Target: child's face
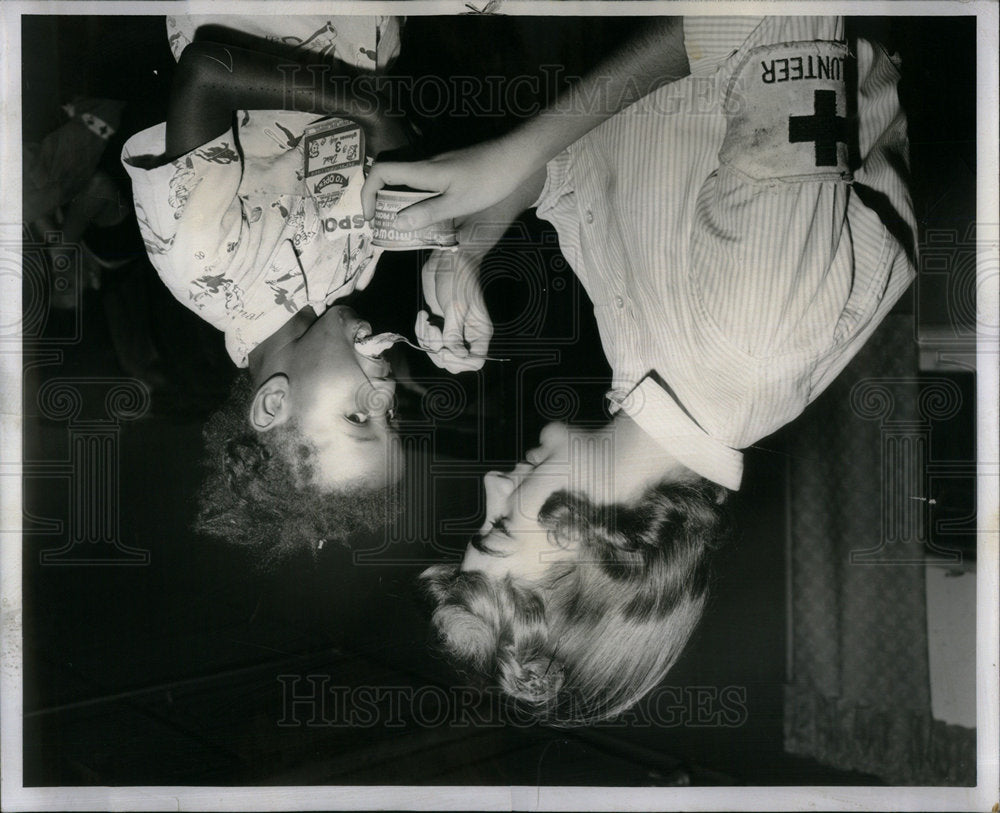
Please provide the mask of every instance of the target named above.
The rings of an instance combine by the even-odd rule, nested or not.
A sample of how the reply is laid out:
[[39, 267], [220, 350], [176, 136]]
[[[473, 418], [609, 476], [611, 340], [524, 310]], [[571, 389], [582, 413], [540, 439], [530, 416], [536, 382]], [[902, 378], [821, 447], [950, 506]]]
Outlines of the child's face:
[[403, 474], [396, 435], [388, 420], [394, 404], [395, 383], [388, 361], [364, 357], [355, 350], [354, 338], [359, 328], [366, 324], [351, 308], [334, 305], [324, 313], [297, 344], [289, 375], [291, 386], [292, 412], [303, 434], [315, 445], [317, 452], [312, 461], [315, 485], [327, 489], [356, 484], [376, 487], [398, 481]]

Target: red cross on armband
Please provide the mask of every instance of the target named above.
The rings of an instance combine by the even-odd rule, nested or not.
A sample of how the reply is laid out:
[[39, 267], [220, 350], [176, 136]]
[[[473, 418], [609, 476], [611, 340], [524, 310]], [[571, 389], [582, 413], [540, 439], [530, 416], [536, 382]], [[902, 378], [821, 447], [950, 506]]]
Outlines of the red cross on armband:
[[849, 179], [848, 154], [849, 132], [846, 104], [847, 47], [841, 42], [809, 41], [756, 47], [745, 54], [730, 79], [724, 103], [727, 120], [727, 132], [720, 154], [720, 163], [730, 165], [754, 180], [800, 180]]
[[789, 143], [812, 142], [815, 146], [815, 166], [820, 167], [837, 166], [837, 144], [847, 144], [847, 119], [835, 113], [836, 94], [829, 90], [815, 90], [814, 95], [814, 114], [805, 116], [793, 116], [789, 118]]

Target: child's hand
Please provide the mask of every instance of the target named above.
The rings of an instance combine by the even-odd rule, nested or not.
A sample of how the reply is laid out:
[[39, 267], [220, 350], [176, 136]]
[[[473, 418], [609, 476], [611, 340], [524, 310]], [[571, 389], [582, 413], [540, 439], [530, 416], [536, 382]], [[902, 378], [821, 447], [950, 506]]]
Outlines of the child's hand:
[[422, 283], [424, 296], [430, 312], [444, 320], [443, 329], [431, 324], [428, 312], [422, 309], [416, 318], [415, 333], [419, 343], [436, 365], [452, 373], [478, 370], [484, 365], [493, 331], [493, 327], [483, 299], [479, 275], [482, 253], [478, 251], [464, 251], [460, 249], [452, 251], [434, 250], [422, 270]]
[[427, 160], [412, 162], [377, 162], [370, 172], [362, 190], [362, 201], [366, 220], [374, 216], [376, 191], [387, 185], [404, 185], [419, 190], [442, 192], [439, 196], [407, 207], [396, 219], [396, 226], [403, 230], [416, 230], [448, 218], [460, 219], [489, 208], [511, 195], [525, 180], [520, 163], [504, 141], [497, 140], [440, 155]]

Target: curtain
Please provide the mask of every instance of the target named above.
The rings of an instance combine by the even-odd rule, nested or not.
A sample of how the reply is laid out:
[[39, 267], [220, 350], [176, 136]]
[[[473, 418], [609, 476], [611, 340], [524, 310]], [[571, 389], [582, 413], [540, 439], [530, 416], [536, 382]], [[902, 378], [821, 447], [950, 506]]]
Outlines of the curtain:
[[924, 559], [928, 543], [925, 465], [932, 419], [956, 414], [961, 400], [954, 385], [945, 378], [919, 378], [912, 316], [890, 316], [829, 390], [810, 407], [791, 432], [789, 474], [790, 526], [789, 559], [791, 673], [785, 689], [785, 751], [843, 769], [873, 774], [891, 785], [975, 785], [975, 731], [932, 720], [928, 662]]

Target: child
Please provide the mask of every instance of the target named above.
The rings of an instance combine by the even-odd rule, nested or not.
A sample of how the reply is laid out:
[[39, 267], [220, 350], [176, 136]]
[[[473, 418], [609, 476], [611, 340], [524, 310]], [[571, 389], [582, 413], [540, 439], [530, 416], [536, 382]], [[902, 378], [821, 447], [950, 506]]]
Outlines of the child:
[[202, 495], [199, 529], [259, 549], [266, 563], [296, 548], [315, 551], [328, 536], [374, 527], [384, 518], [386, 494], [403, 474], [392, 423], [394, 386], [388, 361], [362, 353], [360, 340], [370, 335], [372, 327], [339, 301], [368, 283], [379, 257], [361, 213], [359, 193], [365, 166], [377, 153], [407, 143], [402, 124], [381, 114], [377, 98], [361, 85], [290, 65], [288, 59], [217, 43], [194, 42], [185, 49], [177, 66], [167, 122], [133, 136], [125, 146], [122, 159], [132, 179], [137, 216], [150, 259], [164, 283], [181, 302], [225, 333], [227, 351], [241, 371], [229, 400], [206, 426], [208, 481]]

